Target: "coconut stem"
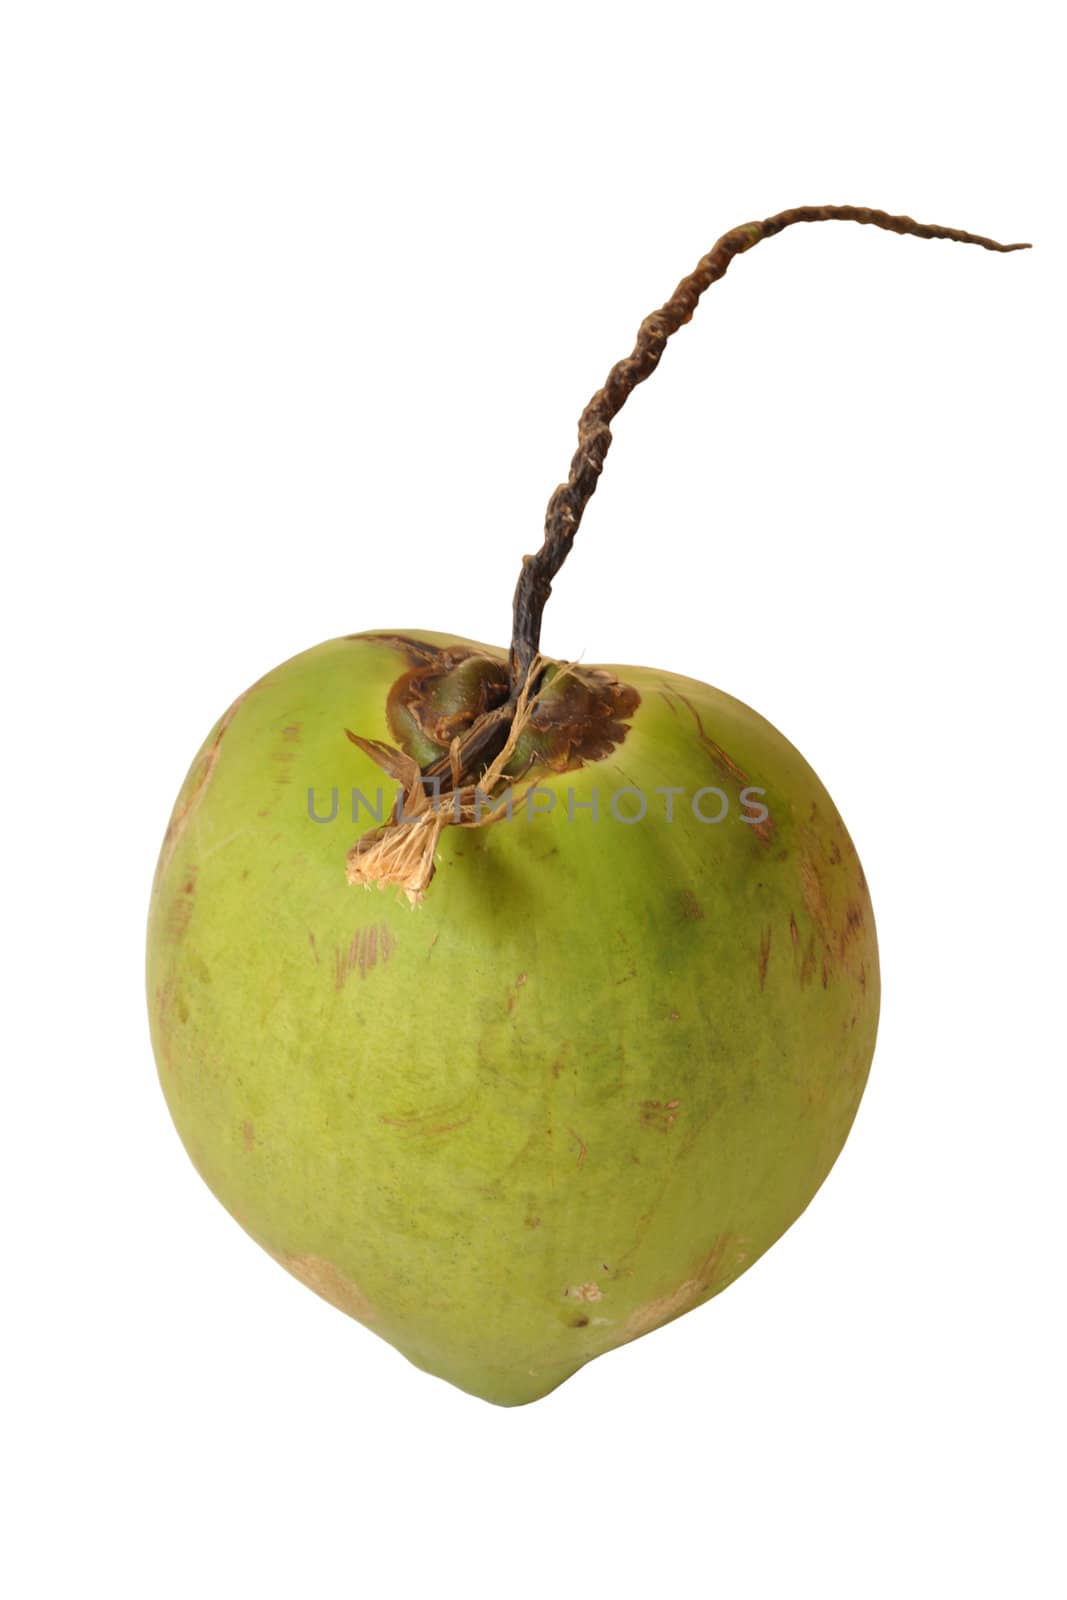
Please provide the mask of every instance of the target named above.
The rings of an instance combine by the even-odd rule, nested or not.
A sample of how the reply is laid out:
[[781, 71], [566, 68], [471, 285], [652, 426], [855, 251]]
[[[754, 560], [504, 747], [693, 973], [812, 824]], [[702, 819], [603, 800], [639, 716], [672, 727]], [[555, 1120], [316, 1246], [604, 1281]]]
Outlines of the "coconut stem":
[[542, 618], [553, 580], [570, 551], [585, 508], [595, 491], [612, 438], [610, 424], [634, 388], [653, 373], [669, 337], [690, 320], [702, 293], [725, 274], [733, 257], [798, 222], [851, 221], [925, 239], [947, 239], [1005, 253], [1031, 247], [1027, 244], [1001, 244], [989, 238], [946, 227], [918, 223], [911, 218], [854, 206], [824, 206], [789, 209], [759, 222], [744, 224], [723, 235], [677, 288], [665, 304], [642, 321], [632, 353], [612, 367], [603, 387], [591, 398], [578, 423], [578, 444], [566, 482], [557, 487], [547, 505], [543, 546], [534, 556], [525, 556], [514, 598], [512, 642], [510, 656], [510, 698], [513, 703], [523, 690], [539, 652]]

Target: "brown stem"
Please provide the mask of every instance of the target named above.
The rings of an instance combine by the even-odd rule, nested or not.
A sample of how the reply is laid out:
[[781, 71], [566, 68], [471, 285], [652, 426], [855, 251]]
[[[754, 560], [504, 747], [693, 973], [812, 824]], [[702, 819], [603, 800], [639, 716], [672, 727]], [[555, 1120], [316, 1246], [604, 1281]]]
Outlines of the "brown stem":
[[543, 547], [533, 556], [525, 556], [514, 599], [514, 621], [510, 660], [510, 698], [516, 701], [539, 650], [542, 618], [553, 580], [568, 555], [584, 511], [596, 488], [612, 438], [610, 424], [634, 388], [653, 373], [669, 337], [690, 320], [702, 292], [725, 274], [733, 257], [798, 222], [851, 221], [925, 239], [947, 239], [1003, 253], [1031, 247], [1027, 244], [1004, 244], [960, 230], [917, 223], [911, 218], [853, 206], [798, 207], [734, 229], [722, 236], [676, 289], [668, 301], [641, 324], [632, 353], [612, 368], [603, 387], [593, 396], [579, 420], [579, 441], [566, 482], [557, 487], [547, 506]]

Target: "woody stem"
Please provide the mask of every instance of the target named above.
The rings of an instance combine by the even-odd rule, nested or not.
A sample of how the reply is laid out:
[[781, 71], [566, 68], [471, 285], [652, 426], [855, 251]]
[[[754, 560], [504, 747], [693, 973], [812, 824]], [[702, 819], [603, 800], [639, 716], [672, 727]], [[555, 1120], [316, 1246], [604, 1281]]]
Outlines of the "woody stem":
[[946, 239], [1004, 253], [1029, 248], [1029, 244], [1007, 244], [952, 228], [918, 223], [909, 217], [853, 206], [798, 207], [733, 229], [720, 238], [692, 272], [682, 280], [666, 303], [642, 321], [633, 351], [612, 368], [604, 384], [591, 399], [578, 422], [578, 447], [571, 462], [568, 477], [554, 492], [547, 506], [543, 545], [535, 555], [524, 557], [513, 605], [513, 631], [509, 667], [511, 703], [518, 698], [539, 650], [542, 619], [555, 577], [569, 553], [585, 509], [596, 488], [612, 438], [610, 424], [636, 386], [652, 375], [669, 337], [690, 320], [702, 293], [725, 274], [734, 257], [799, 222], [852, 221], [924, 239]]

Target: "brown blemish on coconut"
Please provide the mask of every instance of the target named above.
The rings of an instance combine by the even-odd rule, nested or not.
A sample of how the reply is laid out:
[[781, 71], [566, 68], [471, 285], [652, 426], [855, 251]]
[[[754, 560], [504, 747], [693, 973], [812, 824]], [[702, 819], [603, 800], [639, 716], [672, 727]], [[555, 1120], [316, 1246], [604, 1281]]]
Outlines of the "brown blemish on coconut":
[[806, 850], [800, 854], [800, 868], [801, 888], [807, 910], [826, 937], [831, 934], [831, 921], [825, 888], [817, 868], [811, 856]]
[[[274, 769], [273, 787], [265, 803], [257, 812], [258, 818], [265, 818], [272, 815], [278, 804], [284, 797], [284, 791], [292, 781], [292, 765], [297, 759], [297, 752], [291, 748], [284, 748], [271, 753], [270, 760]], [[283, 744], [299, 743], [299, 724], [292, 724], [280, 732]], [[294, 739], [290, 731], [291, 727], [298, 729]]]
[[766, 980], [771, 950], [772, 936], [772, 928], [768, 925], [761, 934], [759, 954], [759, 988], [763, 991]]
[[542, 1131], [534, 1130], [527, 1137], [490, 1185], [481, 1191], [487, 1193], [491, 1192], [495, 1195], [499, 1194], [500, 1187], [504, 1179], [528, 1157], [545, 1136]]
[[506, 1001], [506, 1009], [509, 1014], [512, 1012], [517, 1002], [519, 990], [527, 984], [527, 974], [523, 972], [518, 975], [513, 987], [509, 988]]
[[374, 1307], [359, 1286], [330, 1261], [314, 1255], [292, 1255], [270, 1252], [286, 1270], [321, 1297], [348, 1315], [362, 1322], [373, 1322], [375, 1315]]
[[320, 965], [320, 958], [315, 935], [313, 931], [309, 930], [308, 937], [315, 965]]
[[536, 1215], [529, 1215], [524, 1220], [524, 1225], [527, 1229], [534, 1230], [541, 1226], [541, 1217]]
[[382, 1124], [396, 1129], [407, 1136], [424, 1137], [452, 1132], [472, 1121], [470, 1114], [457, 1116], [460, 1105], [432, 1108], [427, 1111], [393, 1115], [381, 1114], [378, 1119]]
[[219, 721], [204, 751], [199, 755], [186, 779], [172, 813], [164, 838], [156, 871], [157, 881], [167, 867], [185, 832], [190, 820], [201, 801], [214, 773], [219, 757], [221, 742], [244, 700], [252, 690], [246, 690], [230, 706]]
[[639, 1106], [639, 1122], [642, 1127], [667, 1134], [675, 1124], [680, 1101], [675, 1098], [665, 1103], [659, 1100], [649, 1100], [641, 1102]]
[[[675, 691], [676, 696], [686, 707], [692, 716], [696, 725], [698, 741], [722, 777], [736, 786], [739, 791], [751, 785], [752, 781], [749, 775], [705, 729], [699, 712], [691, 700], [679, 691]], [[764, 847], [770, 844], [774, 835], [774, 821], [769, 815], [760, 821], [747, 824], [753, 834]]]
[[351, 639], [386, 644], [398, 650], [406, 656], [411, 665], [431, 665], [440, 658], [441, 647], [400, 633], [381, 632], [345, 636]]
[[705, 914], [693, 891], [689, 889], [682, 890], [679, 897], [680, 907], [680, 916], [682, 921], [694, 921], [703, 920]]
[[389, 959], [396, 945], [396, 938], [386, 924], [366, 926], [357, 930], [346, 950], [335, 951], [335, 988], [340, 991], [351, 974], [357, 970], [363, 979], [380, 963], [384, 965]]
[[176, 897], [172, 902], [164, 923], [164, 937], [170, 942], [176, 945], [180, 943], [186, 934], [193, 915], [198, 872], [197, 867], [191, 867], [187, 873]]
[[731, 1234], [722, 1234], [716, 1240], [707, 1254], [688, 1277], [675, 1289], [635, 1309], [626, 1320], [625, 1332], [626, 1338], [636, 1338], [688, 1311], [721, 1285], [717, 1283], [727, 1251], [737, 1242]]
[[246, 1119], [242, 1124], [241, 1134], [243, 1147], [246, 1152], [252, 1152], [256, 1143], [254, 1125], [251, 1120]]
[[742, 788], [748, 783], [748, 775], [729, 755], [724, 748], [708, 735], [704, 727], [700, 714], [690, 699], [685, 695], [679, 692], [677, 696], [690, 712], [696, 725], [698, 741], [711, 758], [714, 764], [722, 775], [732, 779]]
[[577, 1166], [580, 1170], [586, 1161], [588, 1151], [586, 1143], [576, 1131], [572, 1128], [568, 1128], [567, 1132], [576, 1142], [578, 1146]]
[[163, 1066], [171, 1075], [176, 1071], [171, 1049], [169, 1029], [171, 1009], [174, 1001], [175, 981], [172, 977], [156, 988], [154, 995], [158, 1033], [158, 1046]]
[[864, 928], [864, 914], [862, 906], [859, 902], [853, 900], [847, 903], [844, 924], [839, 935], [838, 948], [840, 958], [844, 960], [849, 943], [854, 939], [859, 937]]
[[564, 1290], [564, 1298], [570, 1298], [589, 1303], [599, 1302], [603, 1297], [603, 1293], [598, 1284], [594, 1282], [588, 1282], [581, 1285], [568, 1288]]
[[768, 815], [758, 821], [750, 821], [746, 818], [746, 825], [755, 837], [765, 846], [770, 845], [774, 831], [774, 823], [769, 813]]
[[808, 940], [800, 970], [799, 979], [801, 988], [806, 988], [810, 982], [814, 973], [816, 962], [816, 955], [814, 934]]

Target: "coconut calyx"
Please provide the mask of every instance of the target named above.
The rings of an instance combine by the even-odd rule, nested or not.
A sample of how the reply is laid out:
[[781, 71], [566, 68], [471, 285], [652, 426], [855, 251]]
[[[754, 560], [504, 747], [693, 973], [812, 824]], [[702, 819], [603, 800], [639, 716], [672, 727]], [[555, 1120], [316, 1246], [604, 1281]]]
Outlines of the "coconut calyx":
[[637, 691], [604, 670], [538, 656], [515, 701], [508, 699], [508, 667], [500, 659], [462, 647], [442, 649], [418, 643], [417, 664], [395, 683], [387, 701], [388, 720], [399, 747], [345, 730], [348, 739], [400, 785], [389, 820], [360, 837], [346, 857], [346, 875], [351, 885], [397, 887], [412, 905], [419, 905], [434, 874], [437, 844], [445, 827], [484, 827], [508, 814], [514, 801], [513, 783], [537, 768], [561, 773], [605, 757], [626, 739], [629, 721], [641, 700]]

